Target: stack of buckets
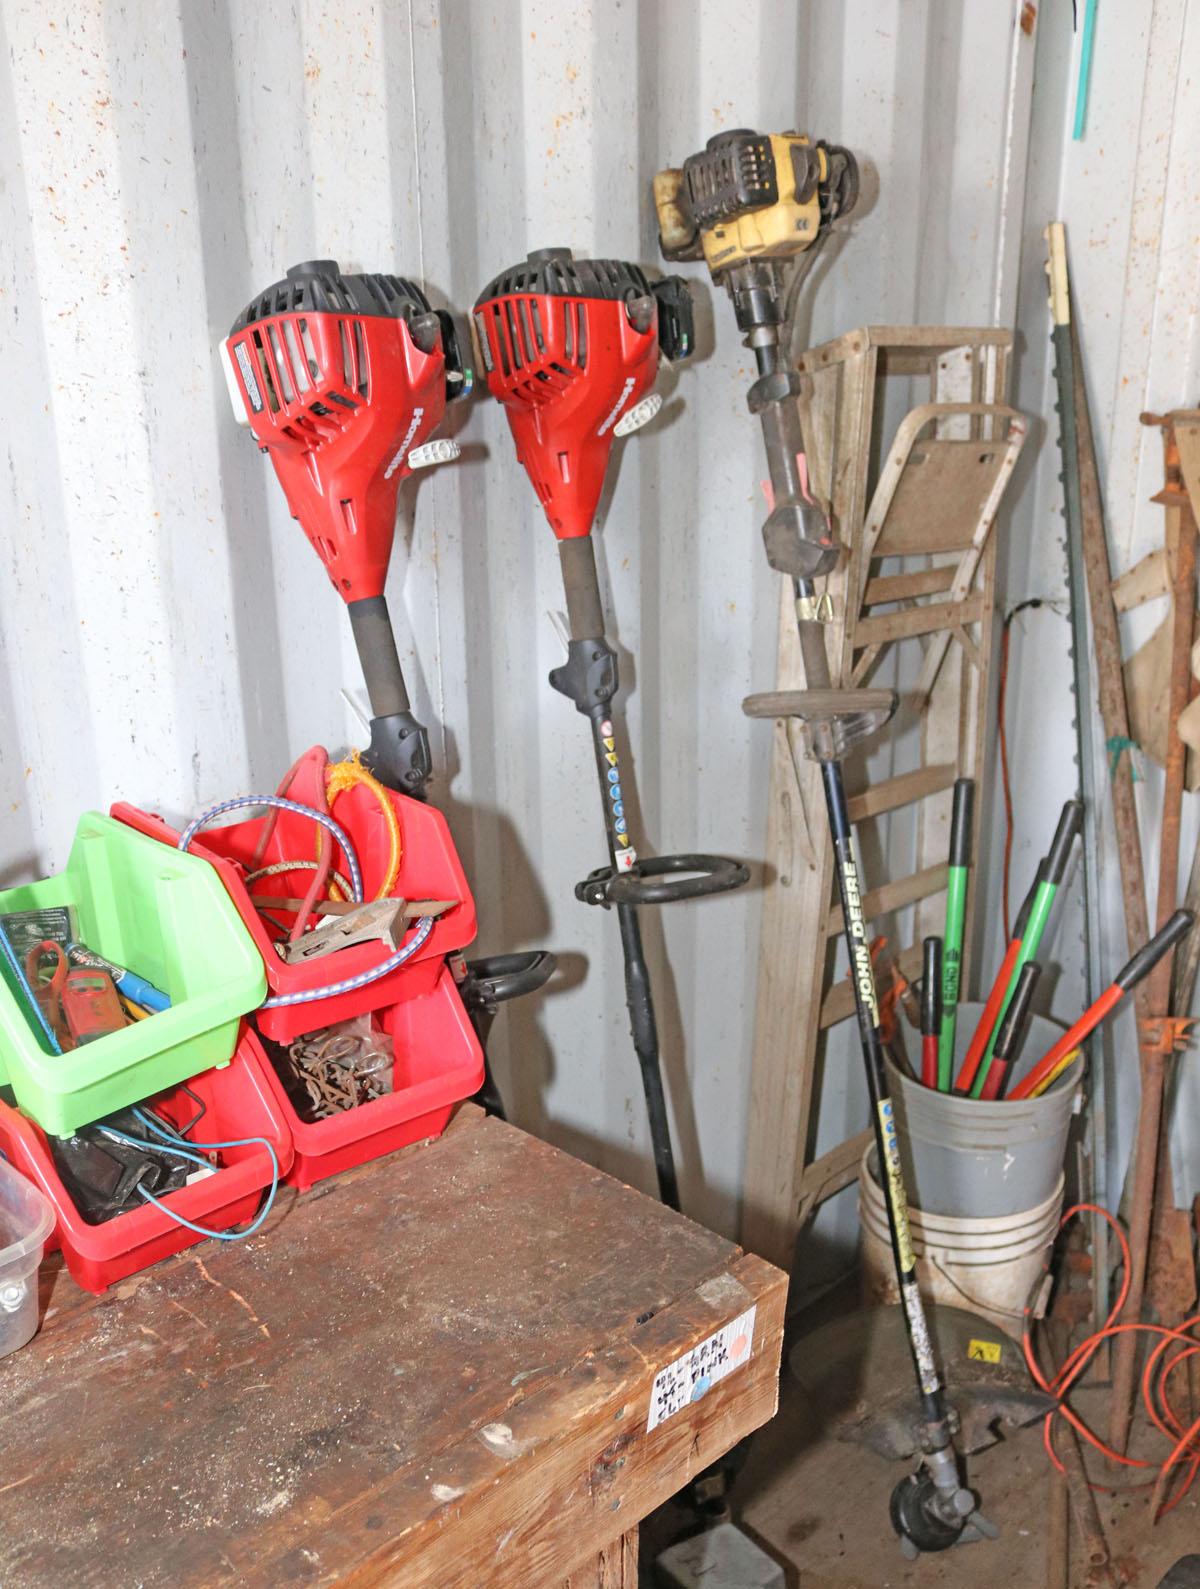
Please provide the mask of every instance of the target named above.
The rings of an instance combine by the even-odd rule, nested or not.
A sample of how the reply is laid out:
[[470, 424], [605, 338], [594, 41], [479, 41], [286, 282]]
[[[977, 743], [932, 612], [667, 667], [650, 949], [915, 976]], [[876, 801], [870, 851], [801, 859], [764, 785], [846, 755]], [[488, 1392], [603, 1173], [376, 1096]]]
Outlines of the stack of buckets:
[[[1041, 1096], [1021, 1101], [987, 1101], [927, 1088], [888, 1065], [904, 1177], [911, 1200], [909, 1218], [921, 1292], [928, 1301], [967, 1309], [1014, 1336], [1021, 1335], [1024, 1312], [1046, 1263], [1058, 1229], [1064, 1194], [1063, 1163], [1072, 1116], [1077, 1106], [1080, 1065], [1073, 1066]], [[899, 1303], [884, 1200], [877, 1176], [876, 1150], [872, 1145], [864, 1155], [858, 1178], [864, 1298], [866, 1302]], [[1043, 1017], [1033, 1016], [1023, 1047], [1026, 1069], [1061, 1036], [1061, 1028]], [[954, 1074], [958, 1072], [983, 1006], [966, 1002], [959, 1007]]]

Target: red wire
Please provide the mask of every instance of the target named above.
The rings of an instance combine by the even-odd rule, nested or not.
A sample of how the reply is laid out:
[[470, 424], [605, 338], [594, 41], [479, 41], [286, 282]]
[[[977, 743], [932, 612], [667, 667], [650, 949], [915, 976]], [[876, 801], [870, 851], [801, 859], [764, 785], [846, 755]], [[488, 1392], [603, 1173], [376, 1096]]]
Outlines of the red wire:
[[[325, 893], [333, 860], [332, 840], [322, 825], [318, 824], [318, 866], [313, 872], [299, 910], [287, 932], [288, 940], [295, 943], [306, 930], [315, 904]], [[270, 807], [264, 821], [252, 859], [250, 870], [256, 869], [262, 861], [280, 815], [278, 807]], [[297, 759], [281, 779], [276, 791], [277, 796], [286, 796], [308, 753]], [[329, 809], [326, 794], [326, 771], [328, 763], [326, 758], [317, 775], [318, 797], [318, 808], [327, 814]]]
[[[1106, 1220], [1120, 1245], [1123, 1269], [1122, 1285], [1103, 1327], [1078, 1345], [1052, 1377], [1046, 1378], [1033, 1352], [1030, 1305], [1026, 1306], [1022, 1346], [1029, 1371], [1037, 1387], [1056, 1398], [1058, 1405], [1043, 1421], [1043, 1444], [1053, 1465], [1061, 1473], [1064, 1468], [1053, 1447], [1052, 1428], [1054, 1418], [1061, 1414], [1082, 1438], [1113, 1462], [1129, 1468], [1151, 1469], [1156, 1464], [1115, 1451], [1090, 1429], [1068, 1404], [1067, 1393], [1090, 1363], [1103, 1341], [1122, 1333], [1142, 1332], [1159, 1338], [1148, 1356], [1141, 1383], [1142, 1399], [1150, 1422], [1167, 1438], [1176, 1441], [1169, 1454], [1158, 1466], [1153, 1486], [1152, 1513], [1155, 1521], [1177, 1506], [1190, 1489], [1200, 1468], [1200, 1417], [1185, 1429], [1167, 1394], [1170, 1377], [1178, 1366], [1200, 1352], [1200, 1339], [1188, 1332], [1200, 1324], [1200, 1313], [1188, 1319], [1176, 1329], [1140, 1322], [1116, 1323], [1126, 1303], [1130, 1281], [1130, 1254], [1126, 1236], [1111, 1213], [1095, 1204], [1083, 1203], [1070, 1207], [1061, 1218], [1059, 1230], [1079, 1213], [1090, 1212]], [[1185, 1456], [1190, 1459], [1184, 1478], [1165, 1505], [1160, 1503], [1176, 1467]], [[1160, 1370], [1158, 1366], [1173, 1341], [1183, 1345]], [[1092, 1483], [1091, 1488], [1118, 1494], [1113, 1487]], [[1043, 1276], [1049, 1272], [1049, 1258], [1043, 1268]], [[1041, 1277], [1034, 1290], [1041, 1290]], [[1131, 1488], [1149, 1488], [1149, 1483]]]

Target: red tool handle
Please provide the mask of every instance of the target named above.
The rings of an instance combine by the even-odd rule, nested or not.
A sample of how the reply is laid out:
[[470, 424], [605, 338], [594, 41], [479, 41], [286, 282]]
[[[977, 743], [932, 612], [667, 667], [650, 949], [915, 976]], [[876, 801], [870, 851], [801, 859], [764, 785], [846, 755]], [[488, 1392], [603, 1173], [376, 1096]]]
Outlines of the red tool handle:
[[937, 1081], [939, 1042], [937, 1036], [923, 1035], [922, 1040], [922, 1071], [921, 1078], [924, 1086], [937, 1090]]
[[1033, 1068], [1011, 1095], [1015, 1101], [1028, 1098], [1064, 1057], [1081, 1043], [1106, 1017], [1126, 993], [1147, 975], [1158, 961], [1191, 929], [1193, 918], [1191, 911], [1179, 910], [1174, 913], [1160, 931], [1129, 960], [1111, 984], [1094, 1003]]
[[943, 941], [939, 936], [926, 937], [923, 946], [923, 975], [920, 1013], [922, 1042], [921, 1080], [925, 1086], [936, 1089], [938, 1082], [939, 1039], [942, 1021], [942, 975]]

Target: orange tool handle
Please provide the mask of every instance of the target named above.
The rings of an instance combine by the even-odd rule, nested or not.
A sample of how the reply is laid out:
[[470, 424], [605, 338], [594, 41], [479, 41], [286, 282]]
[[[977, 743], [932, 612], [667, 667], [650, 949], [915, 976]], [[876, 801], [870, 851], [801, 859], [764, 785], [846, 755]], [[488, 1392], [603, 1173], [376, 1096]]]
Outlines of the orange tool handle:
[[1191, 912], [1182, 909], [1176, 911], [1152, 938], [1122, 967], [1111, 985], [1033, 1068], [1011, 1095], [1014, 1100], [1027, 1099], [1071, 1049], [1079, 1045], [1111, 1011], [1121, 998], [1149, 973], [1157, 962], [1191, 930], [1194, 918]]
[[1009, 944], [1003, 961], [967, 1050], [954, 1087], [957, 1093], [970, 1093], [1000, 1008], [1005, 996], [1021, 946], [1021, 939], [1015, 936]]
[[1006, 995], [1020, 951], [1038, 887], [1042, 879], [1045, 865], [1044, 861], [1039, 865], [1033, 882], [1020, 908], [1004, 958], [968, 1048], [953, 1090], [959, 1093], [971, 1093], [978, 1070]]
[[1113, 982], [1073, 1026], [1060, 1038], [1014, 1090], [1010, 1096], [1015, 1100], [1028, 1099], [1042, 1080], [1050, 1075], [1061, 1060], [1084, 1040], [1116, 1006], [1126, 991], [1118, 982]]

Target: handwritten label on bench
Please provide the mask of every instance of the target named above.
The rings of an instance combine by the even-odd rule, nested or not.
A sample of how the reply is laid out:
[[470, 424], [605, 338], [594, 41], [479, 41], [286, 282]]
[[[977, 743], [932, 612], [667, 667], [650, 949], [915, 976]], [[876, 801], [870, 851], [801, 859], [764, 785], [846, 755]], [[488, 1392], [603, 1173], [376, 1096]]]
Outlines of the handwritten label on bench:
[[691, 1403], [700, 1400], [711, 1387], [748, 1361], [751, 1355], [756, 1307], [748, 1310], [657, 1373], [652, 1385], [647, 1430], [651, 1431]]

